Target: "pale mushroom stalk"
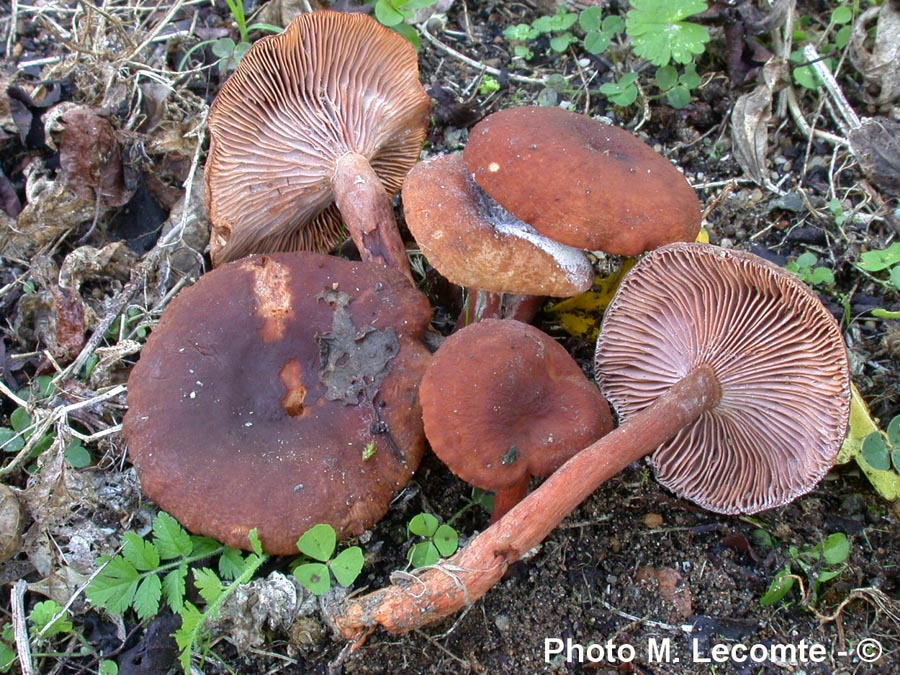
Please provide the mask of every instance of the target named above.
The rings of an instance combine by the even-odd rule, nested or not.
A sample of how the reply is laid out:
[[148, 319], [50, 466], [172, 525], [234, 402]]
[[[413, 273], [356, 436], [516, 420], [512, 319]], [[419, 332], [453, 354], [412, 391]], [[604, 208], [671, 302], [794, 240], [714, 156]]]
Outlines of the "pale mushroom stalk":
[[390, 197], [365, 155], [349, 151], [337, 160], [331, 182], [336, 204], [355, 244], [363, 260], [392, 267], [412, 278], [405, 247], [398, 230]]
[[599, 486], [634, 462], [647, 455], [717, 404], [721, 393], [717, 378], [711, 367], [702, 364], [673, 386], [650, 406], [622, 425], [572, 457], [540, 486], [454, 556], [410, 582], [396, 584], [355, 599], [333, 621], [345, 638], [357, 640], [379, 625], [392, 632], [410, 631], [454, 613], [483, 596], [500, 580], [510, 565], [541, 542], [572, 511]]

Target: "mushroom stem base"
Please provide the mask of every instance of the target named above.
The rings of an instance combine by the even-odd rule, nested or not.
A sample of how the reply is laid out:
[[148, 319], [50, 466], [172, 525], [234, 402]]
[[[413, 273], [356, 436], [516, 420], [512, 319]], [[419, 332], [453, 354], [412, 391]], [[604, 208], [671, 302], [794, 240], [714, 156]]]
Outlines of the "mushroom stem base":
[[407, 580], [354, 599], [331, 617], [335, 627], [348, 639], [362, 640], [378, 625], [392, 632], [405, 632], [416, 629], [454, 613], [477, 600], [499, 581], [511, 564], [537, 545], [572, 511], [600, 485], [635, 461], [649, 454], [718, 403], [721, 393], [719, 382], [711, 367], [702, 365], [684, 377], [644, 410], [570, 459], [534, 491], [452, 557], [411, 581]]
[[399, 270], [412, 279], [405, 246], [399, 233], [390, 197], [368, 160], [361, 154], [350, 152], [338, 159], [332, 179], [332, 186], [335, 196], [335, 202], [354, 242], [363, 260], [378, 263]]
[[545, 296], [492, 292], [476, 289], [468, 288], [462, 311], [454, 328], [455, 331], [482, 320], [491, 318], [516, 320], [525, 323], [530, 323], [540, 310], [546, 300]]

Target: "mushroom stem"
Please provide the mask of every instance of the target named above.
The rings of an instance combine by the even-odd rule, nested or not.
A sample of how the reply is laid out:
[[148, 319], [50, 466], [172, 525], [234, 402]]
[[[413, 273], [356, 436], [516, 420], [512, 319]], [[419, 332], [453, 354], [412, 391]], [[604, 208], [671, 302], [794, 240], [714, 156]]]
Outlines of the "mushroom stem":
[[573, 456], [540, 486], [451, 558], [424, 573], [413, 581], [405, 581], [354, 599], [331, 619], [344, 637], [361, 641], [379, 625], [392, 632], [405, 632], [416, 629], [449, 615], [480, 598], [498, 582], [511, 564], [537, 545], [572, 511], [600, 485], [635, 461], [649, 454], [718, 403], [722, 394], [719, 381], [711, 366], [703, 364], [695, 368], [645, 409], [635, 414], [624, 424]]
[[529, 484], [529, 478], [527, 474], [521, 482], [508, 488], [495, 491], [494, 496], [494, 504], [490, 522], [493, 523], [498, 521], [527, 495]]
[[546, 300], [546, 296], [492, 292], [476, 289], [468, 288], [464, 304], [454, 330], [458, 330], [466, 326], [485, 319], [510, 319], [530, 324]]
[[399, 270], [412, 279], [405, 247], [397, 226], [390, 197], [366, 157], [358, 153], [348, 152], [337, 160], [331, 181], [337, 207], [363, 260], [378, 263]]

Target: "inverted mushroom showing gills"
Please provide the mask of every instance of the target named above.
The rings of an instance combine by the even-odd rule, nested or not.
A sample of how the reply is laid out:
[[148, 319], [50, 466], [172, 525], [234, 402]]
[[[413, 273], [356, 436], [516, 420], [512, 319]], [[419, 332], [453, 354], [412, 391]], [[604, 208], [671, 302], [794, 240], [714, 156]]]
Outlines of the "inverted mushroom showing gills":
[[383, 516], [393, 495], [406, 484], [419, 462], [425, 444], [417, 388], [431, 355], [420, 341], [431, 318], [429, 302], [399, 272], [369, 263], [355, 263], [322, 254], [300, 252], [247, 257], [214, 269], [171, 301], [147, 342], [130, 376], [124, 433], [145, 494], [194, 533], [209, 535], [233, 547], [249, 547], [248, 532], [256, 527], [264, 550], [274, 554], [295, 554], [297, 537], [317, 523], [331, 523], [342, 538], [363, 532]]
[[421, 383], [420, 394], [426, 436], [433, 451], [457, 476], [479, 488], [495, 492], [493, 519], [499, 518], [526, 495], [531, 476], [546, 477], [587, 444], [609, 432], [614, 427], [609, 407], [596, 385], [588, 379], [569, 353], [546, 333], [519, 321], [488, 319], [468, 326], [450, 336], [436, 353]]
[[418, 80], [417, 54], [409, 41], [364, 14], [319, 11], [298, 16], [283, 33], [261, 39], [249, 50], [217, 96], [209, 113], [210, 151], [206, 166], [207, 202], [212, 223], [211, 254], [216, 265], [250, 254], [302, 249], [328, 251], [343, 239], [343, 222], [364, 258], [408, 271], [408, 264], [391, 205], [391, 196], [398, 191], [408, 170], [417, 161], [427, 129], [430, 100]]
[[627, 421], [574, 456], [510, 511], [447, 561], [445, 568], [425, 572], [412, 582], [399, 583], [351, 601], [333, 620], [346, 638], [361, 639], [378, 625], [401, 633], [449, 615], [482, 596], [500, 579], [510, 564], [536, 545], [603, 482], [637, 460], [653, 452], [661, 480], [707, 508], [734, 514], [776, 507], [811, 489], [830, 467], [840, 447], [849, 419], [850, 385], [848, 359], [838, 324], [812, 293], [793, 276], [756, 256], [706, 245], [681, 243], [665, 246], [649, 253], [626, 277], [604, 319], [596, 354], [597, 380]]

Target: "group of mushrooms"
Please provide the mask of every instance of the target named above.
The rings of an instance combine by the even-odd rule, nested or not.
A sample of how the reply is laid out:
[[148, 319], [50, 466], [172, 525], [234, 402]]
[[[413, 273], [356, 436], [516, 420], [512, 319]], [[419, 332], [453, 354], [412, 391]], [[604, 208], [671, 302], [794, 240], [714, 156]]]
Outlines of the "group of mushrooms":
[[[191, 530], [243, 548], [253, 527], [269, 554], [293, 554], [298, 536], [316, 523], [331, 523], [343, 538], [359, 534], [377, 522], [416, 469], [427, 442], [460, 478], [497, 493], [493, 522], [446, 562], [415, 577], [347, 601], [330, 619], [345, 638], [360, 639], [377, 627], [406, 632], [448, 615], [485, 594], [513, 562], [539, 543], [602, 482], [648, 454], [663, 485], [714, 512], [749, 513], [778, 506], [811, 489], [831, 466], [845, 433], [851, 399], [848, 361], [839, 327], [814, 294], [788, 273], [748, 253], [693, 242], [700, 227], [699, 201], [675, 167], [631, 134], [561, 108], [522, 107], [494, 113], [473, 128], [464, 153], [419, 160], [431, 104], [418, 79], [416, 53], [406, 40], [364, 15], [319, 11], [300, 16], [281, 34], [258, 41], [223, 87], [210, 112], [211, 143], [206, 174], [213, 269], [170, 302], [131, 374], [124, 432], [145, 493]], [[585, 251], [642, 257], [626, 277], [604, 316], [591, 382], [563, 347], [527, 322], [543, 298], [572, 296], [591, 288], [595, 273]], [[390, 202], [400, 189], [407, 226], [432, 267], [468, 291], [469, 305], [459, 327], [433, 354], [425, 345], [431, 317], [430, 302], [415, 287]], [[344, 227], [360, 252], [362, 263], [325, 255], [345, 238]], [[528, 494], [531, 476], [547, 478]]]

